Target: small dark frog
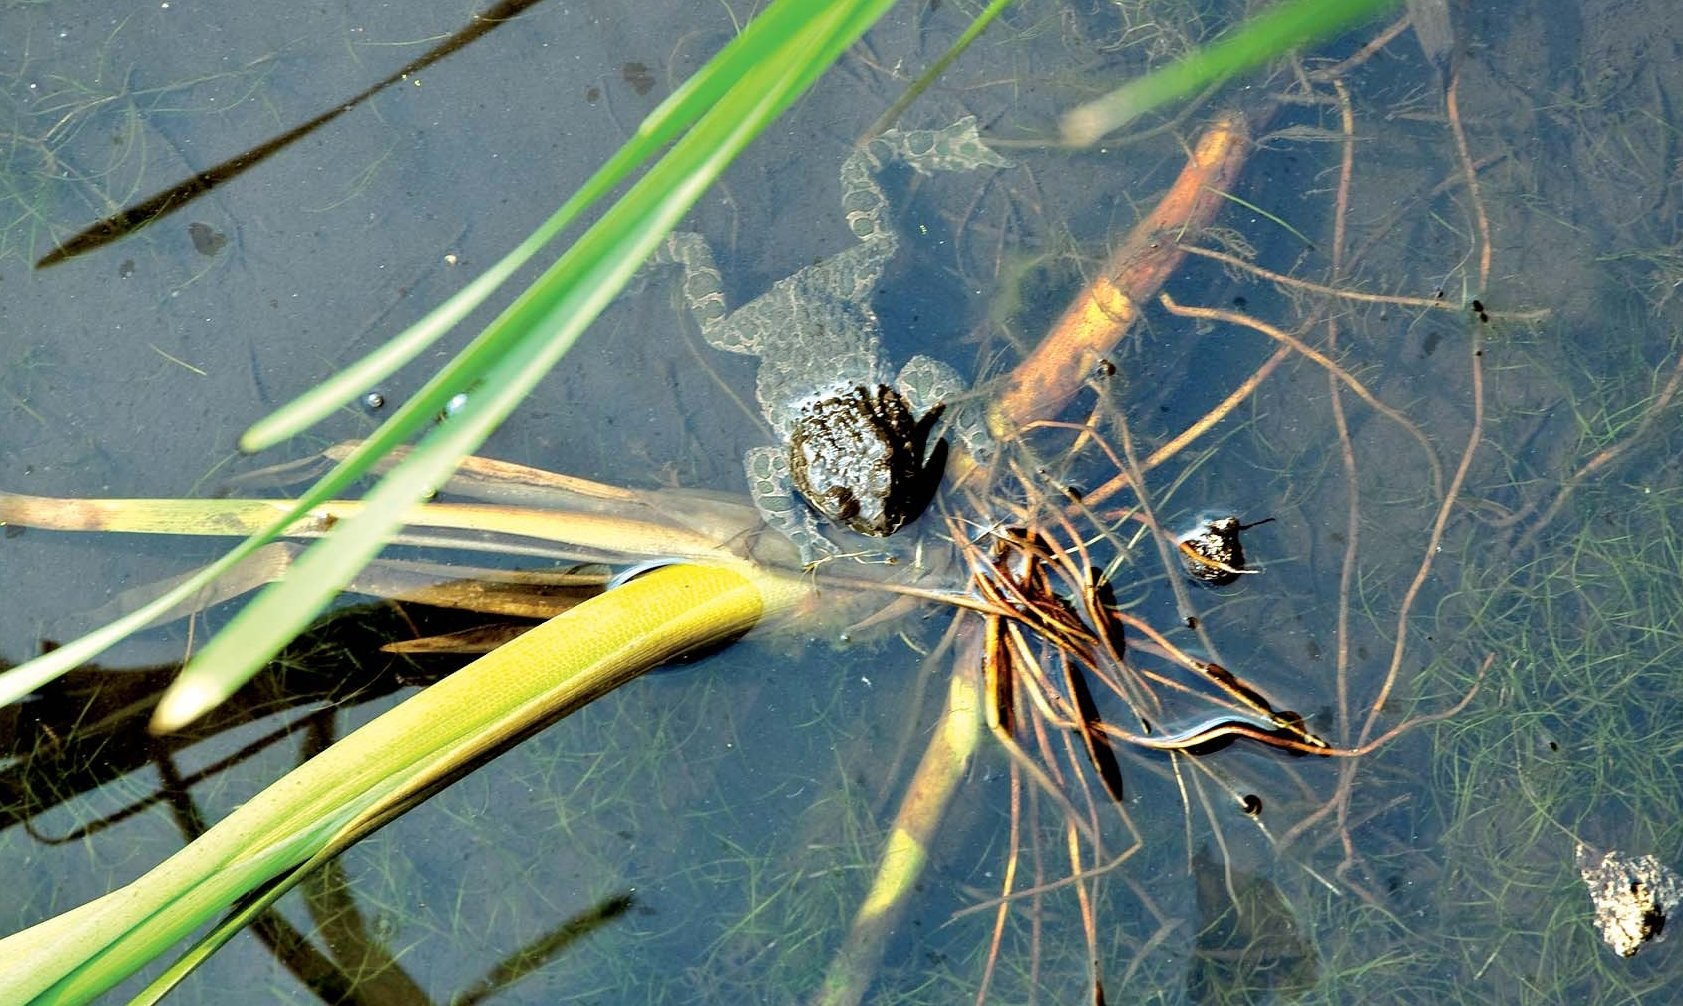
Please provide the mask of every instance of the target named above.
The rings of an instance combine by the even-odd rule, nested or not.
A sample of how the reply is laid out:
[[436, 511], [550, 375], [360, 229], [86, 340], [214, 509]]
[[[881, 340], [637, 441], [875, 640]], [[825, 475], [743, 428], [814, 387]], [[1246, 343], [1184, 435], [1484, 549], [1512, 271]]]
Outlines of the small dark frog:
[[[803, 561], [811, 563], [838, 551], [821, 530], [813, 511], [856, 532], [879, 537], [893, 534], [927, 507], [941, 475], [948, 447], [940, 440], [929, 450], [929, 434], [947, 399], [965, 391], [964, 380], [945, 363], [920, 354], [893, 375], [882, 358], [881, 326], [869, 303], [899, 240], [887, 213], [887, 199], [873, 175], [886, 161], [901, 161], [922, 174], [1010, 164], [982, 143], [972, 116], [939, 130], [890, 130], [851, 154], [842, 164], [843, 208], [857, 244], [774, 283], [765, 293], [733, 311], [726, 309], [722, 277], [704, 240], [695, 233], [675, 232], [651, 259], [651, 265], [677, 264], [683, 267], [683, 295], [707, 342], [718, 349], [758, 357], [756, 399], [779, 444], [751, 449], [744, 455], [750, 492], [765, 521], [798, 545]], [[986, 449], [986, 424], [961, 413], [952, 431], [973, 451]]]
[[890, 535], [921, 513], [932, 497], [943, 473], [948, 447], [942, 439], [925, 456], [929, 433], [945, 406], [938, 402], [917, 420], [910, 402], [896, 389], [881, 384], [873, 391], [859, 385], [840, 395], [816, 400], [802, 407], [790, 438], [790, 467], [794, 486], [820, 514], [861, 534], [881, 537]]
[[1273, 521], [1272, 517], [1248, 524], [1241, 523], [1236, 516], [1215, 517], [1207, 516], [1199, 518], [1198, 526], [1191, 531], [1178, 537], [1178, 544], [1184, 569], [1192, 579], [1209, 586], [1227, 586], [1237, 581], [1240, 575], [1260, 572], [1245, 568], [1245, 556], [1239, 537], [1239, 532]]

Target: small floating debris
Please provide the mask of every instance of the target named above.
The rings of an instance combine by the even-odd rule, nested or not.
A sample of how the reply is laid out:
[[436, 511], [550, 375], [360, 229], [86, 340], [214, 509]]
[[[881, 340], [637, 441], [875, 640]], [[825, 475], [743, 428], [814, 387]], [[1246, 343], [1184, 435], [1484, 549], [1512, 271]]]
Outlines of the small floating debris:
[[1683, 904], [1683, 878], [1663, 865], [1652, 855], [1632, 857], [1616, 851], [1601, 852], [1578, 842], [1575, 853], [1576, 862], [1595, 909], [1595, 924], [1603, 939], [1615, 953], [1622, 957], [1631, 957], [1646, 943], [1660, 936], [1668, 918]]
[[1196, 529], [1177, 537], [1184, 570], [1193, 579], [1209, 586], [1226, 586], [1236, 581], [1240, 575], [1257, 573], [1261, 570], [1245, 569], [1245, 557], [1239, 537], [1240, 532], [1271, 521], [1272, 517], [1249, 524], [1241, 523], [1236, 516], [1216, 517], [1202, 516]]

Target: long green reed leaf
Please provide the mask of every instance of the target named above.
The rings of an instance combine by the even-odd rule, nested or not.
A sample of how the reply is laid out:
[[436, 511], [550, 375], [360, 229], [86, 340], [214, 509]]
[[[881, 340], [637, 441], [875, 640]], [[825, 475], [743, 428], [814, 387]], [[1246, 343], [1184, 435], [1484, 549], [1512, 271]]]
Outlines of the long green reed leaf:
[[797, 4], [778, 4], [750, 23], [741, 35], [648, 114], [635, 133], [547, 221], [495, 264], [398, 336], [253, 425], [240, 437], [242, 451], [262, 451], [306, 430], [413, 359], [462, 320], [589, 208], [619, 185], [727, 94], [732, 84], [766, 54], [767, 40], [794, 29], [804, 14]]
[[[572, 345], [732, 159], [811, 84], [888, 5], [886, 0], [834, 4], [813, 13], [786, 39], [755, 38], [767, 51], [743, 65], [741, 75], [725, 95], [707, 109], [685, 137], [557, 262], [550, 270], [433, 379], [392, 420], [413, 419], [416, 409], [436, 410], [453, 395], [474, 388], [466, 404], [438, 426], [372, 493], [365, 510], [301, 556], [290, 577], [260, 593], [189, 665], [160, 701], [152, 726], [161, 732], [178, 728], [225, 699], [301, 629], [374, 556], [398, 527], [409, 505], [438, 489], [462, 457], [477, 447]], [[339, 467], [371, 462], [389, 446], [379, 432]]]
[[[194, 663], [190, 678], [159, 725], [166, 725], [215, 695], [226, 695], [302, 627], [373, 553], [375, 541], [394, 528], [405, 505], [433, 491], [458, 459], [473, 450], [617, 292], [636, 265], [745, 144], [803, 91], [890, 6], [889, 0], [778, 0], [646, 119], [634, 138], [528, 241], [462, 294], [483, 299], [491, 283], [517, 268], [513, 256], [534, 252], [671, 138], [707, 116], [715, 125], [694, 135], [733, 146], [709, 156], [697, 143], [679, 146], [620, 202], [630, 208], [604, 216], [563, 260], [400, 408], [353, 453], [296, 500], [293, 510], [175, 589], [141, 609], [0, 675], [0, 704], [17, 700], [161, 617], [280, 534], [296, 517], [347, 489], [384, 456], [422, 431], [457, 393], [476, 388], [467, 407], [427, 438], [428, 451], [391, 474], [393, 489], [376, 490], [380, 513], [345, 522], [357, 538], [330, 536], [315, 552], [342, 551], [343, 562], [316, 557], [307, 568], [324, 579], [312, 588], [292, 588], [270, 601], [276, 589], [253, 602], [270, 626], [253, 630], [254, 616], [236, 619], [240, 643], [212, 644]], [[329, 410], [437, 337], [443, 321], [466, 313], [472, 305], [465, 299], [441, 309], [357, 366], [353, 375], [252, 429], [247, 446], [273, 442], [308, 416]], [[229, 663], [227, 672], [212, 672], [209, 657]], [[610, 229], [639, 223], [639, 230], [614, 236]], [[522, 345], [551, 338], [557, 341], [548, 349]], [[755, 117], [726, 128], [752, 108]], [[498, 366], [504, 356], [517, 362]]]
[[1256, 67], [1295, 48], [1329, 36], [1385, 8], [1396, 5], [1400, 0], [1289, 0], [1259, 13], [1237, 29], [1210, 45], [1199, 48], [1177, 62], [1132, 81], [1101, 98], [1073, 109], [1063, 117], [1062, 132], [1065, 142], [1073, 146], [1087, 146], [1159, 106], [1190, 95], [1219, 80]]

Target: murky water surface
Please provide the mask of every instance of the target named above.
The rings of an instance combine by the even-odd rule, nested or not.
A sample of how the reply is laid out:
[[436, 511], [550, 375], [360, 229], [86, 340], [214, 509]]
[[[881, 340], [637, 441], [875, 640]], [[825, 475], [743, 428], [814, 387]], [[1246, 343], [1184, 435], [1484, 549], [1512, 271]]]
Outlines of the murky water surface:
[[[1456, 10], [1438, 63], [1406, 31], [1344, 67], [1385, 25], [1368, 25], [1271, 74], [1228, 86], [1162, 129], [1073, 153], [1046, 144], [1059, 114], [1230, 23], [1171, 2], [1020, 6], [905, 115], [917, 127], [976, 114], [1016, 167], [964, 177], [884, 176], [905, 241], [875, 300], [894, 360], [928, 352], [986, 385], [1021, 358], [1169, 185], [1205, 124], [1230, 104], [1261, 120], [1262, 139], [1213, 228], [1164, 285], [1176, 303], [1226, 314], [1187, 318], [1156, 302], [1063, 418], [1093, 431], [1037, 430], [1005, 454], [986, 522], [1031, 507], [1063, 543], [1077, 530], [1126, 608], [1198, 659], [1218, 661], [1342, 749], [1386, 739], [1360, 758], [1298, 757], [1247, 739], [1193, 756], [1121, 749], [1124, 803], [1110, 804], [1065, 730], [1024, 727], [1023, 747], [1058, 777], [1053, 796], [989, 737], [961, 783], [870, 996], [879, 1002], [1085, 1001], [1095, 956], [1109, 1002], [1663, 1002], [1680, 977], [1675, 944], [1619, 961], [1598, 944], [1572, 858], [1575, 840], [1683, 864], [1678, 774], [1680, 453], [1679, 32], [1669, 3], [1481, 5]], [[47, 496], [208, 496], [236, 473], [368, 432], [379, 413], [349, 408], [272, 458], [240, 458], [231, 446], [245, 424], [396, 333], [522, 238], [737, 28], [724, 8], [679, 4], [656, 15], [540, 3], [137, 233], [44, 271], [30, 266], [77, 229], [336, 107], [459, 29], [446, 14], [375, 5], [248, 12], [175, 1], [113, 19], [51, 4], [0, 8], [0, 489]], [[796, 1002], [810, 995], [844, 939], [955, 667], [950, 653], [924, 663], [952, 616], [934, 607], [882, 638], [817, 623], [639, 681], [516, 749], [351, 850], [317, 888], [281, 903], [286, 922], [403, 1001], [450, 1001], [522, 948], [544, 943], [543, 963], [498, 994], [502, 1002]], [[12, 721], [0, 861], [14, 884], [0, 923], [9, 932], [122, 885], [310, 752], [403, 697], [413, 668], [373, 653], [410, 623], [378, 607], [301, 651], [211, 739], [166, 751], [133, 729], [90, 751], [59, 732], [98, 726], [73, 696]], [[711, 350], [659, 281], [614, 306], [483, 453], [615, 483], [742, 491], [741, 452], [768, 436], [752, 405], [752, 361]], [[848, 245], [836, 172], [850, 145], [964, 26], [965, 10], [948, 4], [897, 11], [729, 171], [688, 222], [716, 247], [734, 301]], [[14, 663], [86, 626], [81, 613], [216, 555], [217, 542], [28, 532], [1, 540], [0, 658]], [[1249, 573], [1220, 591], [1190, 586], [1120, 492], [1052, 523], [1047, 501], [1105, 486], [1130, 451], [1143, 462], [1146, 503], [1165, 532], [1210, 513], [1267, 522], [1244, 533]], [[156, 691], [170, 664], [230, 615], [221, 606], [110, 653], [100, 717]], [[256, 937], [222, 950], [180, 998], [218, 1001], [227, 987], [290, 1003], [319, 996]], [[395, 403], [425, 380], [418, 365], [376, 390]], [[1137, 670], [1178, 674], [1130, 633]], [[1185, 447], [1165, 445], [1219, 407], [1226, 416]], [[1106, 721], [1137, 728], [1118, 696], [1098, 691]], [[1450, 81], [1467, 149], [1458, 151], [1444, 85]]]

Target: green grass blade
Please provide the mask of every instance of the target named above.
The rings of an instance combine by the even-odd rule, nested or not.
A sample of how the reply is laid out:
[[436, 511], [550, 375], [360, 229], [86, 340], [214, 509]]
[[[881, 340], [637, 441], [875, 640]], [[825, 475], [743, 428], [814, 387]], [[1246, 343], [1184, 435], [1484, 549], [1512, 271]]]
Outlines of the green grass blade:
[[1229, 192], [1219, 192], [1218, 195], [1222, 198], [1244, 208], [1250, 213], [1267, 220], [1294, 236], [1307, 248], [1315, 248], [1315, 243], [1307, 235], [1283, 218], [1251, 202]]
[[[96, 946], [100, 948], [93, 958], [77, 965], [60, 981], [32, 1001], [36, 1005], [90, 1003], [119, 980], [144, 967], [180, 940], [290, 863], [296, 862], [321, 840], [302, 830], [288, 842], [268, 846], [258, 855], [242, 856], [218, 868], [191, 870], [199, 876], [178, 894], [160, 883], [150, 893], [158, 908], [135, 926], [97, 935], [81, 929], [75, 941], [60, 944], [65, 957], [85, 955]], [[98, 935], [106, 935], [110, 945], [98, 942]], [[114, 912], [110, 919], [116, 923], [124, 917]]]
[[990, 0], [987, 6], [975, 16], [964, 32], [926, 69], [906, 89], [890, 108], [881, 115], [872, 126], [872, 133], [880, 133], [892, 127], [907, 108], [930, 87], [1011, 4], [1014, 0]]
[[[535, 284], [417, 395], [417, 402], [436, 403], [465, 388], [478, 388], [463, 408], [441, 424], [375, 489], [364, 512], [347, 521], [301, 557], [289, 578], [266, 589], [202, 650], [162, 698], [153, 722], [154, 730], [167, 731], [187, 723], [230, 695], [306, 624], [384, 546], [411, 505], [443, 484], [461, 457], [471, 453], [563, 355], [727, 164], [819, 75], [887, 5], [885, 0], [836, 7], [805, 22], [800, 31], [749, 67], [729, 94], [709, 108], [693, 129]], [[375, 438], [340, 465], [376, 456]]]
[[[257, 897], [242, 901], [234, 912], [218, 921], [212, 929], [199, 938], [129, 1002], [129, 1006], [153, 1006], [161, 1001], [195, 970], [282, 897], [341, 851], [343, 847], [333, 847], [317, 853], [291, 869], [278, 872], [278, 878], [267, 884]], [[160, 947], [152, 958], [161, 955], [164, 948]], [[262, 879], [247, 890], [262, 886]]]
[[[136, 612], [0, 675], [0, 700], [15, 701], [140, 629], [273, 539], [298, 516], [349, 488], [379, 459], [423, 430], [455, 395], [490, 377], [494, 360], [534, 333], [528, 328], [548, 315], [586, 307], [583, 297], [556, 305], [557, 292], [546, 288], [564, 280], [559, 264], [400, 408], [354, 452], [296, 500], [293, 510], [179, 587]], [[821, 6], [799, 0], [781, 0], [765, 10], [732, 43], [652, 114], [633, 142], [653, 149], [698, 117], [746, 105], [777, 88], [776, 114], [817, 78], [890, 5], [889, 0], [840, 0]], [[447, 425], [461, 430], [473, 421], [472, 436], [449, 437], [447, 452], [469, 453], [510, 408], [509, 399], [499, 399], [494, 385], [470, 400], [470, 408]], [[717, 159], [708, 176], [686, 176], [684, 166], [671, 154], [632, 191], [647, 204], [656, 178], [680, 199], [672, 206], [687, 208], [724, 165]], [[282, 621], [291, 633], [307, 623], [352, 565], [345, 562], [317, 591], [287, 596], [288, 611]], [[651, 247], [646, 231], [613, 247], [603, 227], [611, 217], [622, 225], [632, 214], [606, 216], [590, 231], [594, 256], [638, 256], [637, 245]], [[615, 270], [591, 274], [616, 285], [603, 287], [587, 312], [564, 319], [574, 334], [563, 337], [563, 349], [630, 273]], [[440, 466], [434, 462], [406, 473], [403, 490], [417, 500], [432, 490]], [[264, 645], [240, 658], [231, 682], [272, 655], [282, 631], [263, 633]], [[365, 388], [372, 366], [334, 393], [302, 408], [302, 415]], [[395, 494], [386, 496], [387, 513], [358, 526], [391, 528], [402, 509]], [[592, 178], [596, 196], [612, 187], [606, 171]], [[425, 336], [418, 335], [383, 359], [393, 362]], [[257, 439], [273, 439], [287, 424], [266, 424]], [[690, 146], [685, 155], [692, 170], [703, 161]], [[566, 268], [582, 269], [580, 258], [569, 253]], [[529, 385], [516, 367], [507, 380]], [[756, 133], [770, 118], [762, 118], [745, 135]], [[727, 131], [716, 128], [705, 134], [716, 140]], [[217, 646], [218, 659], [237, 648]], [[521, 360], [530, 364], [539, 354], [528, 352]], [[675, 222], [683, 209], [666, 214]], [[369, 554], [366, 542], [355, 553]]]
[[467, 286], [389, 342], [253, 425], [240, 438], [241, 451], [259, 452], [303, 432], [414, 358], [456, 325], [590, 207], [614, 189], [729, 92], [730, 86], [764, 55], [777, 36], [796, 28], [806, 13], [798, 4], [784, 3], [769, 9], [706, 65], [652, 111], [632, 137], [537, 230]]
[[[92, 660], [105, 650], [164, 616], [177, 606], [186, 603], [202, 590], [274, 537], [272, 532], [265, 536], [250, 538], [215, 562], [139, 609], [40, 656], [0, 674], [0, 707], [21, 701], [32, 692], [71, 670]], [[272, 531], [285, 527], [289, 521], [280, 521]]]
[[1086, 147], [1138, 117], [1166, 103], [1184, 98], [1219, 80], [1249, 70], [1291, 50], [1332, 35], [1360, 20], [1396, 4], [1398, 0], [1287, 0], [1257, 15], [1236, 30], [1174, 63], [1128, 83], [1104, 97], [1079, 107], [1064, 115], [1061, 131], [1067, 144]]

